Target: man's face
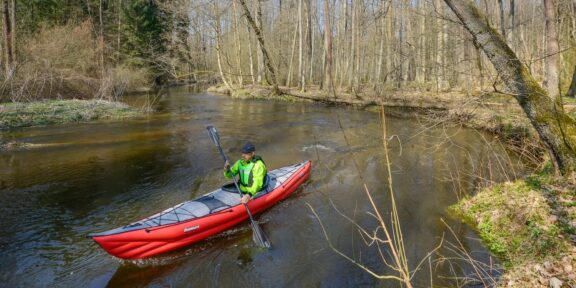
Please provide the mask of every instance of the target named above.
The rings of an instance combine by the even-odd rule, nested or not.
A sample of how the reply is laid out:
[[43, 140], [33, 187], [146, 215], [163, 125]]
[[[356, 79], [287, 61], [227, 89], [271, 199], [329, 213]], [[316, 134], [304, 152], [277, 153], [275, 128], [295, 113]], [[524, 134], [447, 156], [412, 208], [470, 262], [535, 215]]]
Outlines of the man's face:
[[250, 161], [251, 161], [252, 157], [254, 156], [254, 152], [249, 152], [251, 153], [242, 153], [242, 159], [247, 162]]

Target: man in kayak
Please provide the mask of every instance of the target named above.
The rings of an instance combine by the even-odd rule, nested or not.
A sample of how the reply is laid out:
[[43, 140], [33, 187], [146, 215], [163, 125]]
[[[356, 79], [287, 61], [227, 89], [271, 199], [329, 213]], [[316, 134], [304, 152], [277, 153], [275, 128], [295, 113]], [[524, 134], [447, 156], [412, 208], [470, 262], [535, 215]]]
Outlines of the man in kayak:
[[265, 164], [260, 156], [255, 155], [255, 147], [252, 143], [247, 143], [241, 148], [242, 159], [238, 160], [231, 167], [229, 162], [227, 160], [224, 166], [224, 176], [228, 178], [232, 178], [239, 174], [240, 176], [239, 187], [243, 195], [241, 202], [245, 204], [258, 192], [263, 188], [267, 171]]

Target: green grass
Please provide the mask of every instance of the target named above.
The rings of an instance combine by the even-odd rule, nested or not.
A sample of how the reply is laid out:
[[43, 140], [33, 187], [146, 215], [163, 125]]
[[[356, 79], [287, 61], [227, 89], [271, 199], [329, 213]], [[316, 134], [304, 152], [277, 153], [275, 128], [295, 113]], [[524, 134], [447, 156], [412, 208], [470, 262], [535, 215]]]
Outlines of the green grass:
[[541, 188], [551, 181], [548, 175], [540, 175], [536, 174], [524, 180], [499, 184], [483, 190], [473, 197], [464, 199], [449, 209], [476, 228], [488, 248], [502, 259], [506, 267], [511, 267], [532, 261], [543, 261], [550, 258], [559, 257], [563, 252], [568, 250], [569, 244], [566, 239], [571, 230], [558, 221], [553, 221], [552, 210], [546, 198], [546, 193]]
[[78, 122], [84, 122], [105, 119], [119, 119], [133, 117], [140, 114], [138, 110], [123, 103], [100, 100], [51, 100], [49, 101], [44, 101], [25, 103], [16, 103], [0, 104], [0, 129], [6, 129], [22, 127], [51, 125], [58, 124]]
[[563, 96], [562, 101], [565, 104], [576, 105], [576, 98], [564, 97]]
[[[572, 98], [564, 97], [563, 96], [562, 101], [564, 104], [565, 105], [576, 106], [576, 98]], [[569, 115], [576, 119], [576, 109], [572, 108], [571, 109], [567, 109]]]

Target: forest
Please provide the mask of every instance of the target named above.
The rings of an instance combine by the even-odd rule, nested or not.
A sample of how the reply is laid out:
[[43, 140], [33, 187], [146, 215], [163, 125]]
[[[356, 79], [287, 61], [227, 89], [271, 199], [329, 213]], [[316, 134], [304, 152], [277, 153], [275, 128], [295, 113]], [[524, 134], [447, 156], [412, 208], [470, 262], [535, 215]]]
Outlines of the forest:
[[[2, 79], [2, 101], [21, 101], [54, 97], [114, 98], [129, 90], [180, 80], [194, 80], [200, 77], [217, 77], [228, 86], [239, 87], [248, 84], [294, 87], [304, 90], [325, 86], [325, 81], [331, 81], [335, 92], [380, 94], [387, 90], [459, 91], [473, 93], [501, 91], [502, 80], [485, 55], [446, 4], [441, 0], [339, 1], [198, 1], [54, 0], [48, 1], [4, 0], [3, 4]], [[495, 28], [537, 81], [545, 86], [551, 95], [565, 95], [571, 97], [576, 93], [574, 68], [576, 64], [576, 4], [570, 0], [547, 1], [481, 0], [475, 4], [487, 17], [488, 24]]]

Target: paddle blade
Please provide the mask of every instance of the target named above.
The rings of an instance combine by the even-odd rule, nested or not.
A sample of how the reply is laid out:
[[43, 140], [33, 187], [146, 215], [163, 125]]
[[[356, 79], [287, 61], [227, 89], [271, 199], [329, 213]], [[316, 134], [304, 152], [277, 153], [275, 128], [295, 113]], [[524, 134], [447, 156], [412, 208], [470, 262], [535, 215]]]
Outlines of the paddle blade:
[[218, 146], [219, 146], [220, 141], [218, 133], [215, 127], [213, 126], [207, 126], [206, 128], [208, 131], [212, 141], [214, 141], [212, 142]]
[[272, 247], [270, 242], [264, 233], [256, 222], [252, 222], [251, 227], [252, 225], [253, 233], [253, 240], [255, 244], [263, 248], [267, 248], [269, 249]]

